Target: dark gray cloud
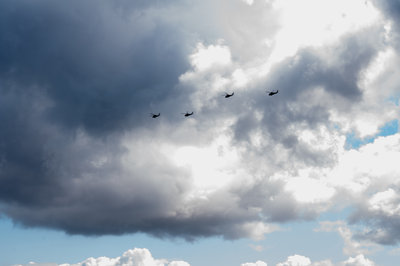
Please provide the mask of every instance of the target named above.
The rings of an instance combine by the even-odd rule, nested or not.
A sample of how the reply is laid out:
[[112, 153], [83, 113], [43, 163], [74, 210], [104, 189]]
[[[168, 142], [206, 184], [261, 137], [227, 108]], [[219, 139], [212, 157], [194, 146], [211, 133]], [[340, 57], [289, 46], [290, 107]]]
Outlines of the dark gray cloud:
[[[368, 241], [385, 245], [397, 245], [400, 240], [400, 221], [397, 208], [399, 203], [398, 193], [399, 189], [398, 183], [394, 177], [398, 175], [397, 170], [393, 169], [394, 165], [387, 165], [384, 170], [381, 169], [373, 174], [369, 173], [363, 173], [361, 177], [348, 177], [351, 178], [365, 178], [369, 182], [364, 191], [356, 196], [351, 192], [346, 192], [349, 202], [353, 202], [352, 207], [355, 209], [348, 219], [350, 224], [354, 225], [358, 230], [353, 234], [356, 240]], [[396, 51], [391, 56], [391, 60], [396, 60], [400, 45], [400, 2], [396, 0], [375, 0], [371, 2], [381, 11], [385, 23], [390, 22], [391, 27], [386, 29], [384, 39], [381, 35], [371, 34], [371, 37], [379, 36], [382, 44], [381, 50], [394, 48]], [[392, 78], [389, 76], [396, 72], [390, 60], [383, 65], [382, 76], [375, 85], [379, 90], [390, 89], [394, 95], [398, 95], [398, 86], [399, 82], [398, 78]], [[375, 153], [380, 155], [376, 158], [383, 157], [383, 153], [391, 154], [390, 160], [394, 162], [398, 156], [397, 152], [390, 152], [394, 150], [398, 151], [399, 144], [395, 135], [393, 138], [387, 138], [388, 141], [395, 139], [383, 151], [379, 149], [380, 142], [374, 144], [377, 146]], [[371, 162], [366, 161], [365, 167]], [[378, 163], [375, 160], [374, 164]], [[397, 96], [394, 96], [397, 100]]]
[[395, 0], [373, 0], [373, 3], [385, 13], [391, 19], [395, 21], [395, 23], [396, 23], [400, 22], [399, 18], [400, 10], [400, 5], [399, 1]]
[[[131, 175], [121, 171], [120, 157], [127, 151], [121, 146], [120, 139], [127, 130], [142, 125], [152, 106], [170, 97], [176, 99], [178, 77], [188, 66], [184, 44], [180, 42], [179, 32], [172, 24], [160, 22], [147, 13], [146, 5], [129, 4], [132, 12], [129, 17], [121, 13], [121, 1], [115, 4], [95, 1], [84, 2], [40, 1], [34, 4], [29, 1], [3, 1], [1, 5], [0, 70], [1, 115], [0, 152], [1, 163], [0, 186], [0, 200], [6, 203], [5, 212], [15, 219], [31, 225], [45, 225], [62, 228], [71, 231], [85, 233], [83, 228], [101, 233], [100, 229], [89, 229], [90, 219], [80, 229], [70, 221], [100, 203], [108, 213], [119, 205], [119, 199], [124, 200], [116, 187], [109, 188], [114, 179], [116, 183]], [[136, 207], [146, 213], [164, 208], [163, 204], [174, 200], [172, 195], [159, 194], [151, 182], [151, 173], [173, 179], [168, 183], [175, 187], [175, 169], [169, 171], [158, 164], [161, 169], [141, 166], [142, 170], [135, 178], [132, 201]], [[112, 229], [113, 234], [121, 229]]]
[[[266, 161], [270, 161], [287, 151], [291, 154], [281, 167], [288, 169], [297, 169], [300, 162], [304, 165], [321, 167], [335, 164], [336, 158], [332, 148], [321, 148], [317, 145], [311, 145], [301, 140], [299, 133], [308, 130], [318, 135], [322, 127], [330, 131], [335, 131], [331, 116], [333, 111], [345, 116], [359, 103], [363, 101], [363, 90], [359, 84], [364, 77], [363, 72], [377, 55], [383, 44], [383, 32], [381, 26], [375, 26], [343, 37], [337, 43], [317, 48], [309, 47], [299, 50], [295, 55], [284, 60], [275, 65], [260, 86], [245, 96], [249, 97], [242, 105], [242, 110], [237, 122], [232, 126], [236, 141], [243, 144], [249, 148], [249, 153], [257, 151], [257, 156], [266, 156]], [[263, 140], [264, 146], [257, 145], [257, 147], [251, 144], [251, 137], [257, 131]], [[275, 90], [279, 89], [279, 94], [270, 97], [265, 94], [265, 90]], [[257, 119], [257, 113], [261, 113], [261, 120]], [[277, 148], [277, 144], [283, 147]]]
[[[1, 198], [33, 205], [37, 201], [48, 201], [66, 188], [62, 188], [63, 178], [81, 177], [91, 160], [100, 153], [105, 154], [115, 162], [123, 149], [113, 136], [143, 123], [143, 117], [147, 117], [151, 104], [173, 96], [178, 77], [186, 68], [185, 48], [176, 40], [179, 34], [172, 25], [156, 23], [146, 16], [146, 9], [130, 5], [138, 13], [129, 18], [121, 16], [118, 7], [106, 2], [84, 2], [40, 1], [34, 4], [28, 1], [2, 1], [1, 8], [0, 67], [2, 102], [1, 122], [4, 129], [1, 133], [1, 152], [2, 164], [1, 179]], [[82, 144], [82, 150], [71, 150], [70, 147], [76, 144], [80, 130], [90, 136], [109, 138], [92, 146]]]
[[388, 33], [388, 44], [392, 45], [393, 46], [398, 50], [400, 49], [400, 5], [399, 1], [395, 0], [373, 0], [374, 5], [379, 9], [380, 9], [382, 13], [385, 18], [392, 22], [391, 26], [392, 26], [390, 31]]
[[[190, 42], [182, 41], [185, 36], [172, 21], [162, 15], [167, 4], [137, 2], [133, 3], [120, 1], [115, 3], [93, 1], [85, 2], [40, 1], [35, 4], [28, 1], [4, 1], [0, 4], [1, 24], [0, 50], [1, 110], [0, 156], [1, 160], [0, 189], [1, 212], [12, 218], [15, 222], [27, 226], [40, 226], [58, 229], [74, 234], [119, 234], [142, 231], [161, 236], [178, 235], [189, 238], [193, 236], [224, 235], [228, 237], [248, 236], [248, 231], [239, 228], [243, 223], [259, 221], [257, 214], [239, 210], [229, 201], [234, 195], [220, 193], [202, 202], [184, 200], [190, 192], [191, 178], [188, 172], [175, 166], [151, 144], [152, 140], [146, 137], [146, 128], [154, 130], [154, 125], [148, 125], [150, 108], [164, 107], [165, 113], [174, 113], [188, 102], [189, 93], [183, 94], [185, 88], [178, 86], [179, 76], [187, 70]], [[127, 149], [123, 141], [135, 142], [133, 148]], [[229, 205], [234, 211], [228, 214], [221, 211]], [[158, 135], [164, 137], [169, 133], [162, 132]]]
[[[399, 187], [392, 184], [388, 190], [380, 191], [373, 195], [369, 195], [368, 198], [356, 205], [356, 209], [349, 218], [350, 223], [355, 224], [360, 224], [364, 225], [364, 230], [357, 232], [354, 237], [357, 239], [367, 240], [373, 242], [385, 245], [397, 245], [400, 241], [400, 218], [398, 214], [398, 207], [400, 202], [400, 198], [398, 197]], [[381, 195], [386, 194], [376, 202], [372, 202], [375, 196], [380, 194]]]
[[116, 5], [103, 1], [99, 3], [91, 1], [83, 3], [75, 1], [69, 3], [44, 1], [34, 4], [28, 1], [3, 1], [1, 10], [2, 37], [0, 41], [1, 75], [3, 80], [11, 82], [23, 93], [32, 83], [47, 96], [52, 103], [47, 110], [48, 118], [53, 122], [72, 129], [81, 127], [93, 134], [101, 134], [130, 128], [141, 123], [142, 111], [152, 103], [156, 104], [177, 93], [175, 86], [179, 76], [189, 67], [186, 58], [187, 51], [182, 43], [178, 41], [181, 37], [176, 25], [158, 22], [140, 5], [133, 5], [131, 16], [123, 16]]
[[350, 218], [350, 222], [354, 224], [361, 224], [365, 226], [365, 230], [356, 232], [353, 238], [360, 240], [366, 240], [384, 245], [397, 245], [400, 241], [400, 220], [398, 216], [392, 215], [388, 215], [381, 211], [370, 212], [370, 211], [361, 208], [356, 211]]
[[[203, 26], [205, 9], [198, 12], [185, 1], [176, 1], [174, 7], [162, 1], [68, 1], [22, 1], [1, 1], [0, 6], [0, 120], [3, 128], [0, 133], [0, 211], [21, 225], [54, 228], [73, 234], [93, 235], [144, 232], [159, 236], [179, 236], [189, 239], [205, 236], [220, 235], [230, 239], [260, 234], [272, 229], [255, 227], [261, 223], [277, 223], [297, 219], [311, 219], [317, 215], [316, 205], [299, 203], [285, 188], [284, 182], [270, 178], [277, 170], [296, 171], [298, 166], [328, 166], [336, 159], [331, 149], [312, 146], [302, 141], [294, 130], [308, 129], [316, 132], [330, 120], [329, 107], [344, 112], [364, 96], [358, 84], [362, 71], [376, 54], [380, 43], [380, 29], [372, 28], [341, 39], [339, 44], [327, 47], [301, 49], [296, 55], [277, 64], [264, 80], [258, 81], [245, 93], [237, 92], [231, 102], [221, 107], [200, 108], [193, 119], [183, 120], [180, 113], [188, 110], [193, 104], [192, 94], [198, 88], [180, 82], [180, 76], [191, 69], [189, 57], [202, 34], [209, 29]], [[232, 135], [232, 144], [241, 151], [241, 164], [250, 180], [215, 190], [202, 198], [195, 193], [193, 177], [186, 168], [176, 166], [171, 158], [160, 150], [165, 142], [175, 147], [190, 144], [207, 145], [221, 132]], [[216, 25], [202, 40], [207, 44], [221, 37], [231, 49], [233, 63], [220, 73], [228, 80], [236, 65], [246, 65], [257, 57], [256, 51], [263, 47], [262, 40], [276, 33], [275, 25], [273, 16], [256, 23], [254, 14], [269, 15], [270, 7], [261, 1], [241, 12], [245, 4], [239, 1], [230, 6], [227, 1], [218, 6], [230, 8], [229, 14], [242, 14], [244, 22], [255, 25], [252, 31], [244, 32], [245, 27], [231, 17], [225, 17], [223, 23], [214, 8], [207, 23]], [[322, 88], [326, 96], [342, 102], [328, 105], [314, 100], [304, 101], [317, 88]], [[270, 99], [263, 91], [267, 88], [279, 89], [279, 94]], [[151, 120], [148, 112], [162, 112], [161, 119]], [[231, 126], [221, 129], [224, 120], [233, 118]], [[250, 139], [258, 133], [262, 141], [255, 144]], [[266, 56], [271, 52], [267, 49], [260, 56]], [[205, 2], [205, 8], [215, 3]], [[200, 77], [206, 79], [216, 73]], [[265, 35], [257, 36], [264, 29]]]
[[399, 194], [400, 188], [399, 183], [396, 177], [399, 175], [398, 167], [394, 163], [399, 156], [400, 147], [399, 134], [379, 138], [372, 143], [361, 148], [349, 158], [347, 163], [355, 167], [356, 171], [347, 177], [350, 182], [354, 182], [352, 186], [343, 186], [342, 192], [337, 194], [339, 198], [337, 202], [341, 201], [351, 203], [352, 211], [348, 218], [349, 223], [353, 225], [354, 232], [353, 237], [358, 241], [369, 243], [377, 243], [385, 245], [397, 245], [400, 241], [400, 224], [399, 209], [400, 199]]

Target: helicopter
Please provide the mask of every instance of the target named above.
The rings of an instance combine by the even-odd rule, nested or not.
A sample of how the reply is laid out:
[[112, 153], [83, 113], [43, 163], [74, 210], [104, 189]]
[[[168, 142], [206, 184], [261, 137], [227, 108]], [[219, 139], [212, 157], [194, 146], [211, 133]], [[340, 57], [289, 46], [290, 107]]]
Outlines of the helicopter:
[[185, 117], [189, 117], [189, 116], [193, 115], [193, 112], [190, 113], [186, 112], [187, 113], [182, 113]]
[[154, 118], [158, 118], [160, 115], [160, 113], [156, 114], [152, 113], [150, 113], [151, 117]]
[[227, 93], [226, 92], [224, 97], [227, 98], [232, 97], [234, 94], [234, 92], [230, 93], [232, 94]]
[[278, 90], [274, 91], [267, 91], [268, 95], [271, 96], [272, 96], [278, 93]]

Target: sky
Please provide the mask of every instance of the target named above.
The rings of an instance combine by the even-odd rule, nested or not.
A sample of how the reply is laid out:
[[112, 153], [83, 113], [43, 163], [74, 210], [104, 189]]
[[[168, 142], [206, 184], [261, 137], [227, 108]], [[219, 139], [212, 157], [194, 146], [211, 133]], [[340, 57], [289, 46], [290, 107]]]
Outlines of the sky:
[[[266, 266], [395, 266], [400, 259], [400, 135], [399, 130], [400, 68], [400, 2], [396, 0], [224, 0], [217, 1], [102, 0], [2, 0], [0, 7], [0, 266], [22, 265], [41, 266], [118, 266]], [[278, 94], [269, 97], [267, 92], [276, 90]], [[225, 93], [233, 93], [233, 97], [225, 98]], [[193, 112], [193, 116], [185, 117], [185, 112]], [[151, 113], [161, 115], [152, 119]]]

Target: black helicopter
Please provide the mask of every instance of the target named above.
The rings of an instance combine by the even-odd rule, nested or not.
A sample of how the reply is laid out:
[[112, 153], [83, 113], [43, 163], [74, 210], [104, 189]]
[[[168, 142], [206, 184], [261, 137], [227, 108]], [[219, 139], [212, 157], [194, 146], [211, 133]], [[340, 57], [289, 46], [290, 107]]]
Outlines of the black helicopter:
[[227, 93], [226, 92], [224, 97], [227, 98], [232, 97], [234, 94], [234, 92], [230, 93], [232, 94]]
[[274, 91], [267, 91], [268, 95], [271, 96], [272, 96], [278, 93], [278, 90]]
[[160, 115], [160, 113], [156, 114], [150, 113], [152, 118], [158, 118]]
[[189, 117], [189, 116], [193, 115], [193, 112], [190, 113], [186, 112], [187, 113], [182, 113], [185, 117]]

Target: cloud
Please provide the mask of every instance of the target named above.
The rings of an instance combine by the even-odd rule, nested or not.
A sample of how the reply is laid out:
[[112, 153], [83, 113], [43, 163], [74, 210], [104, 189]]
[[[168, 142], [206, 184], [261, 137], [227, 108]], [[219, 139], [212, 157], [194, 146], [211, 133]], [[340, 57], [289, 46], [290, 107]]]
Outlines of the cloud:
[[[260, 219], [256, 212], [241, 208], [237, 196], [226, 189], [199, 197], [192, 174], [187, 168], [176, 165], [163, 148], [205, 143], [215, 132], [200, 133], [196, 128], [190, 131], [180, 118], [177, 123], [171, 114], [182, 112], [190, 101], [190, 92], [180, 82], [180, 76], [189, 71], [191, 57], [194, 64], [202, 62], [195, 53], [191, 56], [188, 48], [196, 45], [185, 30], [177, 30], [178, 21], [187, 19], [182, 14], [177, 21], [171, 19], [170, 12], [175, 14], [182, 6], [120, 1], [114, 3], [91, 1], [84, 3], [73, 1], [67, 4], [43, 0], [33, 7], [29, 1], [4, 1], [0, 4], [2, 25], [11, 25], [1, 30], [5, 33], [0, 38], [1, 115], [0, 120], [5, 129], [0, 133], [1, 145], [1, 162], [0, 189], [1, 211], [22, 226], [38, 226], [64, 230], [68, 233], [89, 235], [116, 234], [141, 231], [160, 236], [181, 236], [189, 239], [198, 236], [222, 235], [227, 238], [250, 236], [258, 239], [277, 228]], [[207, 52], [228, 51], [220, 63], [229, 64], [229, 50], [224, 46], [209, 46]], [[160, 111], [166, 123], [147, 119], [150, 111]], [[198, 48], [199, 53], [206, 46]]]
[[354, 211], [349, 218], [350, 225], [364, 225], [353, 233], [351, 238], [358, 242], [360, 241], [365, 243], [372, 242], [383, 244], [396, 244], [399, 240], [397, 207], [399, 199], [396, 195], [399, 184], [393, 177], [398, 175], [398, 168], [391, 162], [399, 157], [399, 134], [395, 134], [390, 136], [376, 138], [373, 143], [362, 146], [358, 151], [352, 150], [346, 153], [339, 162], [338, 166], [332, 173], [332, 177], [342, 177], [335, 180], [338, 193], [352, 203]]
[[[156, 235], [180, 235], [186, 237], [220, 234], [239, 237], [254, 233], [250, 225], [257, 225], [258, 236], [272, 229], [245, 211], [233, 211], [229, 214], [221, 212], [226, 207], [236, 210], [234, 196], [212, 195], [200, 201], [188, 197], [192, 190], [191, 175], [187, 170], [177, 166], [165, 155], [158, 150], [163, 141], [154, 143], [154, 138], [165, 137], [165, 132], [146, 124], [149, 112], [156, 108], [163, 113], [178, 113], [184, 108], [179, 103], [188, 101], [179, 84], [179, 78], [189, 67], [187, 46], [175, 24], [168, 19], [166, 6], [156, 7], [142, 3], [136, 5], [121, 1], [116, 4], [91, 1], [84, 3], [77, 1], [59, 5], [44, 1], [34, 7], [27, 2], [4, 1], [1, 5], [3, 25], [9, 25], [0, 39], [2, 64], [0, 68], [2, 102], [1, 121], [5, 129], [1, 133], [1, 159], [0, 196], [3, 203], [1, 211], [18, 223], [28, 226], [41, 226], [60, 229], [73, 234], [122, 234], [126, 232], [146, 231]], [[170, 118], [167, 131], [178, 127]], [[211, 201], [216, 207], [212, 210], [208, 208]]]
[[[276, 264], [276, 266], [336, 266], [373, 266], [376, 264], [364, 256], [365, 255], [360, 254], [354, 257], [350, 257], [346, 260], [341, 262], [335, 263], [328, 259], [328, 260], [313, 262], [308, 257], [296, 254], [288, 257], [286, 261]], [[241, 264], [241, 266], [262, 266], [267, 265], [264, 261], [258, 261], [255, 263], [249, 263]]]
[[[26, 265], [14, 265], [17, 266], [48, 266], [52, 265], [67, 266], [98, 266], [102, 265], [113, 266], [119, 266], [123, 265], [128, 266], [190, 266], [189, 263], [182, 260], [174, 260], [170, 261], [166, 259], [155, 259], [147, 248], [135, 248], [125, 251], [120, 257], [111, 258], [103, 256], [96, 258], [90, 257], [81, 262], [72, 264], [68, 263], [59, 264], [51, 263], [39, 263], [31, 262]], [[330, 259], [321, 261], [313, 262], [308, 257], [296, 254], [289, 257], [283, 262], [277, 263], [276, 266], [354, 266], [373, 266], [376, 264], [371, 260], [367, 258], [362, 254], [359, 254], [354, 257], [349, 257], [347, 260], [334, 264]], [[267, 266], [266, 262], [259, 260], [253, 263], [249, 262], [240, 264], [240, 266]]]
[[[396, 72], [390, 73], [382, 65], [397, 66], [396, 50], [387, 49], [385, 23], [353, 28], [338, 35], [337, 41], [297, 47], [295, 52], [270, 64], [269, 60], [277, 47], [274, 38], [280, 29], [280, 17], [272, 3], [261, 1], [221, 2], [223, 13], [212, 7], [214, 1], [204, 1], [193, 6], [182, 0], [166, 3], [117, 1], [57, 2], [43, 0], [33, 6], [29, 1], [3, 1], [0, 5], [0, 62], [0, 120], [3, 129], [0, 133], [0, 211], [19, 225], [52, 228], [72, 234], [95, 235], [143, 232], [162, 237], [178, 236], [188, 239], [215, 235], [230, 239], [245, 237], [260, 239], [266, 234], [280, 229], [280, 222], [311, 219], [346, 199], [360, 210], [353, 217], [354, 223], [368, 221], [374, 230], [387, 230], [372, 241], [394, 244], [397, 240], [396, 196], [397, 186], [389, 176], [376, 191], [373, 186], [382, 175], [390, 176], [393, 165], [384, 156], [389, 144], [375, 155], [381, 144], [392, 139], [393, 148], [398, 146], [392, 137], [383, 138], [357, 150], [344, 150], [346, 135], [354, 131], [358, 137], [375, 135], [385, 123], [398, 118], [397, 105], [385, 102], [397, 89]], [[264, 93], [267, 88], [279, 89], [279, 95], [270, 98]], [[183, 119], [180, 112], [195, 111], [194, 117]], [[235, 96], [228, 100], [222, 97], [225, 91], [235, 91]], [[149, 112], [161, 112], [160, 119], [149, 119]], [[386, 80], [388, 89], [379, 88], [380, 82]], [[361, 203], [371, 195], [373, 200]]]
[[400, 10], [400, 6], [398, 2], [394, 0], [373, 0], [372, 3], [379, 8], [384, 15], [384, 16], [389, 22], [388, 26], [391, 30], [389, 34], [391, 38], [390, 38], [389, 42], [393, 44], [398, 48], [399, 48], [399, 29], [400, 31], [399, 24], [400, 20], [399, 19]]
[[341, 265], [346, 266], [374, 266], [375, 264], [374, 262], [364, 257], [364, 255], [360, 254], [362, 255], [357, 255], [355, 258], [351, 257], [347, 260], [341, 263]]
[[[169, 262], [164, 259], [153, 259], [152, 255], [148, 249], [144, 248], [134, 248], [123, 253], [123, 255], [115, 258], [104, 257], [104, 256], [96, 258], [91, 257], [81, 262], [74, 264], [65, 263], [63, 264], [59, 264], [59, 266], [98, 266], [102, 265], [113, 266], [118, 266], [122, 265], [127, 266], [190, 266], [190, 264], [186, 262], [182, 261], [173, 261]], [[35, 263], [33, 262], [27, 265], [38, 266], [43, 266], [46, 264]]]
[[[45, 118], [68, 129], [81, 127], [90, 133], [96, 135], [106, 134], [140, 125], [140, 113], [152, 102], [156, 103], [172, 95], [179, 76], [188, 66], [185, 56], [185, 47], [176, 41], [180, 33], [175, 31], [172, 24], [155, 22], [150, 10], [142, 7], [142, 16], [134, 13], [128, 18], [119, 13], [119, 6], [104, 1], [98, 4], [92, 1], [83, 4], [76, 1], [67, 4], [63, 3], [59, 5], [50, 1], [45, 1], [33, 6], [27, 0], [14, 3], [5, 0], [2, 4], [2, 25], [11, 25], [2, 29], [5, 33], [0, 41], [2, 64], [1, 78], [13, 85], [14, 91], [24, 95], [29, 91], [27, 87], [35, 86], [32, 90], [47, 98], [48, 107], [44, 114]], [[166, 67], [168, 63], [174, 67]], [[130, 34], [125, 34], [129, 28]]]
[[[394, 193], [398, 193], [392, 188], [387, 189], [376, 193], [364, 204], [360, 204], [358, 209], [351, 218], [351, 222], [355, 223], [361, 221], [365, 222], [366, 226], [364, 230], [357, 233], [356, 237], [363, 240], [364, 239], [387, 245], [394, 245], [400, 241], [399, 228], [399, 221], [400, 221], [397, 209], [399, 202], [399, 197]], [[395, 187], [396, 191], [398, 190], [397, 184]]]
[[267, 266], [267, 263], [266, 263], [262, 261], [258, 261], [254, 263], [246, 263], [240, 265], [242, 266]]
[[278, 263], [277, 266], [306, 266], [311, 265], [311, 260], [307, 257], [299, 255], [292, 255], [294, 256], [289, 256], [287, 260], [286, 261], [282, 263]]
[[332, 232], [337, 231], [342, 238], [344, 242], [343, 253], [346, 255], [369, 254], [375, 249], [376, 252], [377, 245], [369, 241], [358, 241], [354, 239], [352, 230], [348, 227], [344, 221], [337, 221], [333, 222], [327, 221], [323, 221], [325, 222], [320, 222], [320, 227], [314, 230], [317, 232]]

